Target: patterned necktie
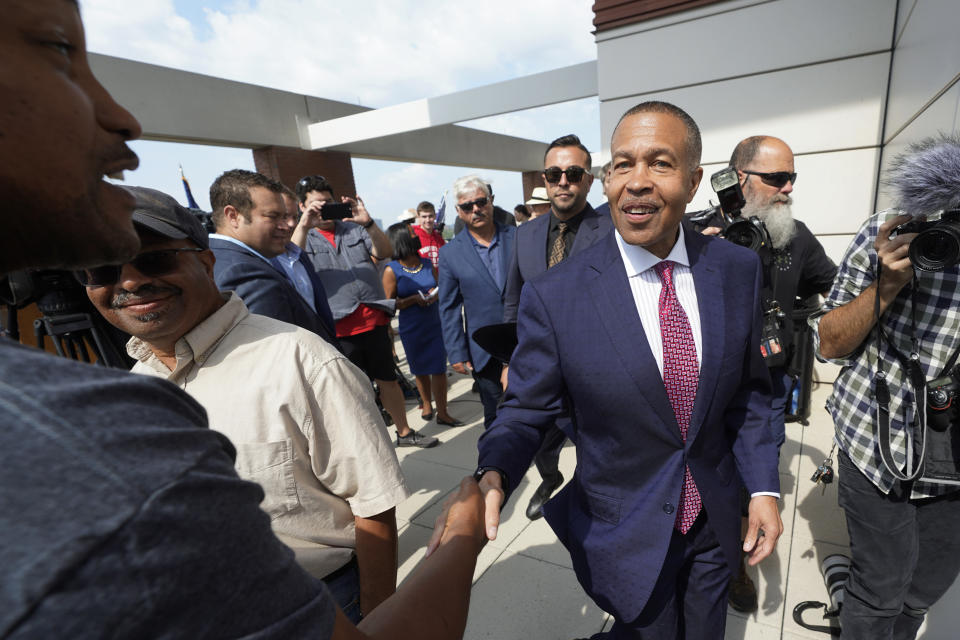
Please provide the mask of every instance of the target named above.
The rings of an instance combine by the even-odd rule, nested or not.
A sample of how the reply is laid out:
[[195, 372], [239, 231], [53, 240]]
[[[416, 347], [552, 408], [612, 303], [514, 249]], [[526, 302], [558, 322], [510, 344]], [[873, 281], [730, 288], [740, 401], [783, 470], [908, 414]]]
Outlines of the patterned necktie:
[[[663, 261], [654, 266], [662, 284], [658, 307], [663, 349], [663, 381], [685, 444], [697, 389], [699, 372], [696, 350], [692, 332], [687, 316], [677, 298], [672, 276], [675, 264], [671, 261]], [[674, 525], [676, 529], [685, 534], [693, 524], [702, 507], [701, 498], [688, 466], [686, 466], [679, 508]]]
[[567, 223], [559, 221], [557, 226], [559, 233], [554, 241], [548, 261], [548, 268], [553, 267], [564, 259], [564, 255], [566, 246], [566, 238], [565, 234], [567, 229]]

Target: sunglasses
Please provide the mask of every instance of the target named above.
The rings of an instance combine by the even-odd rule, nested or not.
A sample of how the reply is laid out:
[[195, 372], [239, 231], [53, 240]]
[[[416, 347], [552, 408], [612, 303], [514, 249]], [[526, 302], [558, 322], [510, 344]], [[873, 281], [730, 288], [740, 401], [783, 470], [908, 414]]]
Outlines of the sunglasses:
[[783, 171], [766, 173], [742, 170], [742, 173], [749, 175], [757, 175], [766, 185], [781, 189], [788, 181], [795, 185], [797, 178], [797, 172], [792, 173]]
[[472, 201], [459, 204], [457, 206], [460, 210], [464, 212], [468, 212], [472, 211], [475, 206], [482, 208], [486, 206], [489, 201], [487, 197], [482, 197]]
[[587, 172], [584, 168], [574, 165], [562, 170], [558, 167], [552, 167], [546, 168], [543, 172], [544, 177], [548, 183], [558, 183], [561, 179], [561, 175], [566, 175], [568, 182], [573, 183], [579, 183]]
[[298, 186], [302, 187], [305, 186], [312, 181], [326, 182], [326, 178], [321, 175], [315, 175], [313, 176], [306, 176], [302, 178], [298, 181]]
[[[206, 249], [185, 247], [146, 252], [142, 253], [128, 263], [132, 265], [143, 275], [149, 277], [158, 277], [170, 274], [178, 268], [178, 260], [177, 255], [181, 252], [201, 252]], [[119, 282], [123, 265], [106, 265], [73, 272], [83, 286], [90, 287], [96, 287], [114, 285]]]

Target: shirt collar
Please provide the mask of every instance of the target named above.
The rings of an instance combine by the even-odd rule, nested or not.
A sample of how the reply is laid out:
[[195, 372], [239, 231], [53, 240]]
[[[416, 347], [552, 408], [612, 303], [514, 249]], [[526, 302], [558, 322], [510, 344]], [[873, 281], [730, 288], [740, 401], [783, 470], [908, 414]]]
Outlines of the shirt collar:
[[250, 314], [246, 306], [235, 292], [222, 293], [225, 304], [182, 336], [175, 345], [177, 364], [175, 371], [171, 372], [153, 353], [148, 344], [139, 338], [132, 337], [127, 344], [127, 351], [130, 356], [157, 371], [169, 376], [180, 370], [185, 362], [194, 362], [200, 367], [219, 343], [232, 329]]
[[473, 235], [469, 233], [469, 229], [464, 229], [468, 237], [475, 247], [478, 247], [487, 250], [492, 249], [498, 242], [501, 228], [499, 224], [495, 222], [495, 232], [489, 245], [485, 246], [480, 243]]
[[288, 242], [284, 253], [279, 256], [291, 264], [299, 260], [302, 250], [299, 246], [291, 242]]
[[552, 232], [556, 231], [560, 222], [565, 222], [567, 226], [567, 231], [576, 231], [582, 222], [585, 213], [590, 206], [589, 203], [585, 203], [583, 209], [571, 218], [565, 221], [561, 221], [551, 207], [550, 213], [550, 222], [549, 231]]
[[269, 264], [270, 260], [257, 251], [241, 241], [233, 237], [215, 233], [209, 235], [209, 238], [219, 239], [233, 243], [249, 251]]
[[633, 277], [653, 267], [663, 260], [669, 260], [689, 267], [689, 260], [684, 239], [684, 232], [683, 225], [678, 225], [679, 231], [677, 240], [666, 258], [662, 259], [653, 254], [641, 246], [628, 244], [617, 230], [614, 235], [627, 272], [628, 278]]

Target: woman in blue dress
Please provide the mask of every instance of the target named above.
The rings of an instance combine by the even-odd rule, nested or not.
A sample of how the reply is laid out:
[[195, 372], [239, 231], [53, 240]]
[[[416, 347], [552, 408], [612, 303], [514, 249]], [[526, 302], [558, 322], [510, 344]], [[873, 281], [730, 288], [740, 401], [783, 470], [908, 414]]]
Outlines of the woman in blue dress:
[[431, 399], [436, 398], [436, 423], [448, 426], [462, 426], [462, 422], [449, 415], [447, 407], [446, 353], [443, 344], [437, 299], [437, 273], [430, 258], [423, 258], [419, 255], [420, 241], [406, 223], [397, 223], [388, 228], [387, 233], [394, 250], [393, 259], [383, 271], [383, 284], [386, 296], [397, 300], [399, 332], [411, 373], [415, 376], [417, 387], [422, 400], [421, 418], [429, 422], [434, 416]]

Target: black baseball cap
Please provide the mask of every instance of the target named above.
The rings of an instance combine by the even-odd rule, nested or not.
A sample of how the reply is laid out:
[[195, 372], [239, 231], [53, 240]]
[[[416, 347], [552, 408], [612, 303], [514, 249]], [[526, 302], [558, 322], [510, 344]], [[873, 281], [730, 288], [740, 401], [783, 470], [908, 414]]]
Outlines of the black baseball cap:
[[135, 197], [136, 203], [133, 215], [134, 224], [167, 238], [176, 239], [189, 239], [203, 249], [209, 248], [207, 233], [197, 216], [181, 205], [172, 197], [162, 192], [144, 187], [125, 187]]

